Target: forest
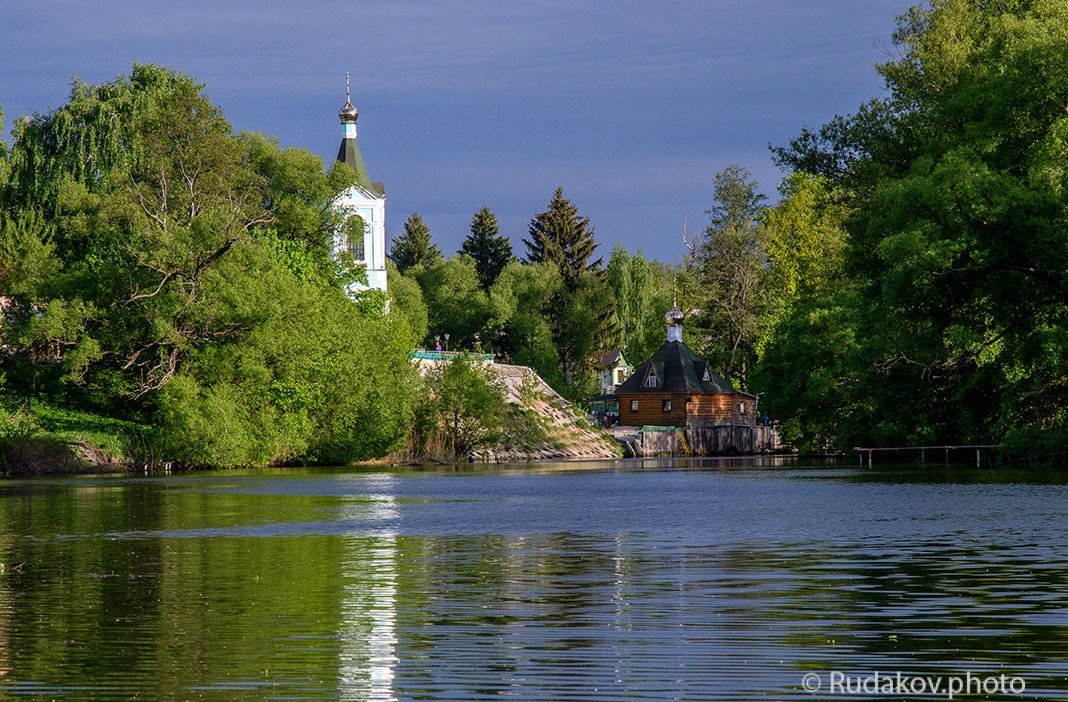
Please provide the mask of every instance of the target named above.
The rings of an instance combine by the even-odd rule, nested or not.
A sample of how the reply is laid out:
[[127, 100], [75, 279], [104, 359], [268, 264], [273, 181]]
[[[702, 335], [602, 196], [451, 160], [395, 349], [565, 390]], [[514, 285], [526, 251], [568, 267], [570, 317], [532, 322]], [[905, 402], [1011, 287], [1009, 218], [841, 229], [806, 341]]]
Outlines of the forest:
[[193, 467], [352, 462], [385, 456], [437, 421], [426, 390], [408, 356], [448, 333], [451, 348], [488, 351], [509, 362], [531, 366], [562, 394], [579, 403], [597, 392], [597, 360], [614, 347], [637, 365], [663, 342], [663, 315], [674, 299], [685, 312], [684, 340], [741, 389], [761, 396], [761, 411], [781, 422], [785, 440], [802, 452], [837, 453], [856, 445], [1009, 444], [1054, 463], [1065, 459], [1068, 429], [1068, 4], [1063, 0], [937, 0], [899, 16], [890, 59], [876, 67], [885, 82], [885, 94], [771, 149], [784, 174], [773, 202], [743, 166], [729, 165], [713, 176], [706, 221], [691, 232], [657, 232], [659, 261], [626, 249], [603, 250], [593, 224], [560, 188], [547, 185], [545, 211], [532, 214], [527, 232], [502, 232], [489, 205], [476, 211], [461, 250], [446, 256], [418, 213], [410, 213], [390, 249], [389, 302], [373, 290], [351, 299], [343, 290], [362, 273], [351, 259], [331, 257], [331, 241], [341, 224], [331, 199], [356, 177], [351, 170], [257, 133], [237, 133], [192, 77], [158, 65], [135, 65], [130, 74], [97, 86], [75, 82], [65, 106], [13, 122], [11, 144], [0, 145], [0, 458], [23, 437], [45, 435], [62, 441], [75, 428], [105, 451], [139, 461], [161, 459]]

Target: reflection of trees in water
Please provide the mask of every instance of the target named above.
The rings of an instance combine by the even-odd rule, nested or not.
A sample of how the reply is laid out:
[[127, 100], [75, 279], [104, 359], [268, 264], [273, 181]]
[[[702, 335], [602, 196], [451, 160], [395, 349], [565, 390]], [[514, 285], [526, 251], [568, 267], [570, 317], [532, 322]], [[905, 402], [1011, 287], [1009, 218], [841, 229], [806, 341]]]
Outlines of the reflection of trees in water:
[[[59, 670], [63, 679], [78, 680], [127, 675], [138, 668], [145, 654], [150, 654], [159, 615], [161, 592], [160, 573], [162, 550], [159, 539], [85, 538], [85, 534], [127, 533], [132, 523], [148, 530], [160, 526], [164, 508], [160, 493], [146, 484], [134, 484], [121, 487], [85, 484], [52, 488], [28, 483], [25, 494], [10, 490], [3, 501], [5, 526], [11, 536], [2, 560], [7, 566], [2, 580], [13, 604], [7, 611], [10, 680], [54, 680]], [[96, 656], [95, 651], [120, 641], [127, 654], [121, 657]]]
[[[1024, 675], [1028, 682], [1028, 691], [1063, 689], [1064, 679], [1049, 676], [1049, 670], [1063, 670], [1068, 657], [1068, 564], [1049, 549], [1035, 545], [1009, 547], [972, 543], [963, 534], [959, 541], [903, 544], [896, 548], [859, 544], [798, 544], [730, 550], [723, 555], [723, 569], [734, 576], [724, 581], [732, 604], [725, 612], [740, 624], [776, 632], [767, 642], [785, 651], [783, 658], [795, 660], [798, 670], [869, 672], [875, 670], [910, 671], [935, 675], [974, 673]], [[794, 690], [801, 672], [787, 683]]]
[[[2, 559], [24, 565], [0, 576], [0, 593], [8, 592], [13, 606], [5, 609], [0, 599], [0, 623], [7, 614], [7, 636], [10, 674], [0, 684], [45, 683], [58, 689], [78, 689], [76, 697], [134, 697], [176, 699], [245, 687], [318, 689], [324, 682], [331, 688], [337, 673], [337, 659], [312, 641], [335, 642], [337, 627], [339, 540], [324, 537], [272, 538], [240, 537], [210, 531], [233, 523], [253, 524], [271, 521], [283, 509], [302, 502], [298, 496], [281, 503], [277, 496], [185, 490], [175, 483], [137, 481], [114, 485], [64, 485], [21, 499], [10, 490], [1, 503], [10, 541]], [[189, 528], [208, 528], [206, 533], [170, 532]]]

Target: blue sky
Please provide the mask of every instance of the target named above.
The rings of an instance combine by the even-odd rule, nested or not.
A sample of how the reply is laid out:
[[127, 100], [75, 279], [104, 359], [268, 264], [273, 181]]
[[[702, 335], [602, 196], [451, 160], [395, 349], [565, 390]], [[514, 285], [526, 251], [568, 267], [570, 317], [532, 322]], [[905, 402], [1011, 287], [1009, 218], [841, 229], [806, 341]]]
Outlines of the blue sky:
[[73, 75], [94, 83], [128, 72], [133, 61], [169, 64], [200, 80], [237, 129], [260, 131], [332, 159], [340, 137], [336, 114], [344, 98], [344, 72], [352, 72], [353, 101], [360, 110], [360, 143], [371, 177], [384, 182], [388, 193], [387, 232], [396, 236], [409, 212], [421, 211], [440, 247], [454, 252], [466, 234], [472, 212], [488, 203], [521, 254], [530, 217], [544, 208], [558, 184], [592, 222], [605, 255], [617, 243], [667, 261], [680, 258], [682, 219], [694, 230], [706, 224], [713, 174], [730, 162], [741, 163], [772, 196], [781, 176], [769, 157], [768, 143], [785, 143], [805, 125], [818, 125], [883, 91], [873, 64], [887, 59], [895, 16], [911, 3], [901, 0], [755, 0], [451, 2], [447, 0], [374, 0], [275, 2], [270, 0], [188, 1], [42, 0], [7, 4], [0, 19], [0, 99], [6, 119], [63, 105]]

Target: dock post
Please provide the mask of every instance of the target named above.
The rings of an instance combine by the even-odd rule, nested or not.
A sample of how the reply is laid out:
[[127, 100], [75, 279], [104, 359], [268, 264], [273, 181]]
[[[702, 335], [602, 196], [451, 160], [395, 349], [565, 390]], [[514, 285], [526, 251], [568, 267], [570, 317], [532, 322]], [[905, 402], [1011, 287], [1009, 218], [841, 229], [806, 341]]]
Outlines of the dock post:
[[925, 464], [926, 463], [925, 456], [925, 449], [921, 449], [920, 456], [921, 460], [921, 464]]
[[980, 455], [981, 457], [981, 450], [980, 448], [976, 448], [976, 467], [979, 468], [981, 464]]
[[869, 449], [868, 454], [868, 467], [871, 468], [872, 466], [872, 459], [873, 451]]

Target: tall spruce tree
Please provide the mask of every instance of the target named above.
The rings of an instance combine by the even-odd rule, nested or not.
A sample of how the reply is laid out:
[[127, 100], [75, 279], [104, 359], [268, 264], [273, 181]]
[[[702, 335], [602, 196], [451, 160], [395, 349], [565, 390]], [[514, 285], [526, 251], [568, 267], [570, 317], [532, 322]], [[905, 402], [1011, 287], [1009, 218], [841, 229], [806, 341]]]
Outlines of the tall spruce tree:
[[564, 197], [562, 188], [557, 188], [546, 212], [535, 215], [530, 224], [530, 239], [524, 241], [528, 248], [527, 258], [531, 263], [544, 262], [552, 264], [559, 272], [563, 287], [556, 297], [550, 313], [554, 341], [559, 353], [561, 371], [568, 396], [579, 397], [589, 393], [594, 358], [616, 340], [617, 335], [611, 292], [601, 268], [602, 259], [590, 260], [597, 246], [589, 219], [580, 215], [576, 206]]
[[580, 278], [584, 272], [599, 271], [602, 262], [601, 258], [590, 261], [597, 247], [589, 218], [580, 215], [576, 206], [564, 197], [562, 188], [558, 187], [545, 212], [536, 215], [531, 221], [529, 229], [529, 239], [523, 239], [528, 249], [527, 258], [530, 262], [549, 262], [555, 264], [559, 270], [566, 289], [573, 292], [578, 286]]
[[431, 242], [431, 237], [429, 229], [418, 212], [412, 212], [405, 222], [403, 235], [392, 242], [389, 256], [402, 274], [414, 266], [421, 265], [424, 269], [429, 268], [443, 259], [442, 251]]
[[473, 217], [469, 235], [462, 244], [461, 252], [474, 259], [480, 284], [484, 290], [488, 290], [496, 280], [507, 263], [513, 259], [513, 253], [511, 243], [507, 237], [501, 235], [496, 217], [485, 204]]

